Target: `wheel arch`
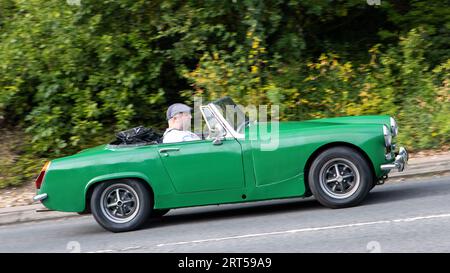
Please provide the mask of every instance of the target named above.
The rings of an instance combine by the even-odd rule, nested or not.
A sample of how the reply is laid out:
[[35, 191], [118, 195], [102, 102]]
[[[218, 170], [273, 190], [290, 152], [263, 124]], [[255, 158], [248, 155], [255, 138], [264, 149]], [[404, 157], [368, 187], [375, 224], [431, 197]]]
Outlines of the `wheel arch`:
[[335, 142], [328, 143], [317, 148], [309, 157], [305, 165], [304, 170], [305, 191], [305, 195], [310, 195], [311, 193], [309, 183], [309, 177], [308, 179], [310, 168], [313, 162], [317, 157], [320, 154], [324, 151], [331, 148], [338, 147], [346, 147], [351, 148], [359, 152], [369, 164], [369, 166], [371, 170], [371, 174], [374, 178], [375, 176], [375, 169], [372, 161], [366, 152], [362, 149], [356, 145], [351, 143], [339, 141]]
[[79, 214], [86, 214], [91, 212], [90, 203], [94, 189], [99, 185], [102, 183], [109, 182], [113, 182], [120, 181], [126, 179], [131, 179], [139, 182], [144, 185], [144, 186], [148, 191], [150, 194], [152, 202], [151, 206], [153, 209], [154, 205], [154, 200], [155, 196], [153, 188], [151, 184], [148, 179], [149, 178], [145, 178], [140, 175], [122, 175], [118, 177], [103, 178], [99, 178], [93, 179], [87, 184], [85, 191], [85, 195], [84, 196], [85, 198], [84, 203], [85, 201], [85, 206], [84, 211]]

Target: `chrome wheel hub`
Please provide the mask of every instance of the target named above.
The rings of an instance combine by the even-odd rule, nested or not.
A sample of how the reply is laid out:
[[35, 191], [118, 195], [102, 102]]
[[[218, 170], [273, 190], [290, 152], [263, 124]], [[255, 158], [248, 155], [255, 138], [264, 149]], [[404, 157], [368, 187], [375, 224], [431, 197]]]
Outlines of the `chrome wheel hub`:
[[105, 217], [109, 220], [115, 223], [125, 223], [131, 221], [137, 214], [139, 210], [140, 205], [139, 198], [135, 190], [130, 186], [126, 184], [113, 184], [104, 190], [101, 197], [101, 209]]
[[323, 191], [329, 196], [333, 198], [340, 199], [348, 198], [356, 192], [359, 187], [360, 183], [360, 175], [358, 170], [354, 164], [348, 160], [343, 158], [335, 158], [337, 159], [332, 159], [325, 163], [321, 169], [319, 174], [320, 176], [320, 185]]

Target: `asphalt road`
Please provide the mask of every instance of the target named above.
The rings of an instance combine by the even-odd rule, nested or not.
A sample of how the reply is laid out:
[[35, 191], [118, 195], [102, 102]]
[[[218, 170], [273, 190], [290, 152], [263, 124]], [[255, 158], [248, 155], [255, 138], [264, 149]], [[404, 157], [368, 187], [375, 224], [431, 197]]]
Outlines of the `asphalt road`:
[[150, 221], [142, 230], [116, 234], [103, 230], [91, 216], [87, 216], [40, 222], [0, 226], [0, 252], [450, 252], [450, 176], [389, 183], [375, 188], [363, 204], [357, 207], [334, 210], [323, 207], [313, 199], [291, 199], [241, 204], [201, 207], [174, 210], [158, 221]]

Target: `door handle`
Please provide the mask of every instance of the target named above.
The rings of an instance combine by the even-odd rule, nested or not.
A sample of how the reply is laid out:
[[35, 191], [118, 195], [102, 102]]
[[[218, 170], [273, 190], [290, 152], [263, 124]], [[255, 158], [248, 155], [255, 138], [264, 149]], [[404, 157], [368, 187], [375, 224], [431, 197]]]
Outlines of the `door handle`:
[[160, 149], [159, 152], [162, 153], [168, 152], [171, 151], [178, 151], [181, 149], [179, 148], [162, 148], [164, 149]]
[[174, 151], [178, 151], [181, 149], [179, 148], [163, 148], [159, 150], [159, 152], [162, 156], [166, 157], [170, 155], [166, 152]]

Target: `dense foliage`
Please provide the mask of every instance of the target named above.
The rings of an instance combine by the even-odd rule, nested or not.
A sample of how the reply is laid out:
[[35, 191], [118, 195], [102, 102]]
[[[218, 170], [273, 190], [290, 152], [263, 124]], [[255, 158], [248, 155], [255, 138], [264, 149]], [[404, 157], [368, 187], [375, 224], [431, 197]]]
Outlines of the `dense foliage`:
[[161, 128], [165, 127], [164, 112], [168, 104], [182, 100], [189, 102], [193, 95], [202, 95], [206, 99], [229, 95], [242, 104], [280, 104], [282, 120], [296, 120], [347, 115], [388, 114], [395, 116], [401, 127], [400, 141], [413, 149], [437, 148], [449, 143], [450, 127], [449, 90], [450, 78], [450, 6], [448, 1], [433, 1], [381, 0], [381, 5], [369, 5], [363, 0], [306, 0], [302, 1], [276, 0], [229, 0], [223, 1], [203, 0], [104, 0], [0, 0], [0, 125], [16, 132], [20, 141], [9, 148], [21, 155], [13, 159], [0, 156], [0, 186], [19, 183], [32, 177], [45, 159], [72, 153], [80, 149], [110, 140], [115, 131], [141, 124]]

